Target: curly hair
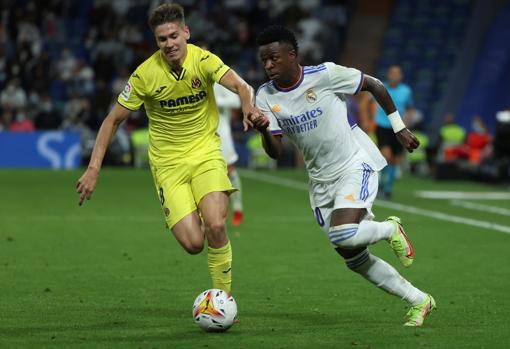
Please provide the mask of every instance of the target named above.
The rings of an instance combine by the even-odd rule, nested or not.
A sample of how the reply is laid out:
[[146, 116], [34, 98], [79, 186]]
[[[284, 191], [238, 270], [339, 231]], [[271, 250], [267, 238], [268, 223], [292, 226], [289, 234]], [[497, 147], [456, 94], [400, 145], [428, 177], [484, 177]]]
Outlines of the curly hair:
[[298, 44], [295, 36], [293, 32], [285, 27], [280, 25], [272, 25], [265, 28], [257, 37], [256, 42], [258, 46], [269, 44], [275, 42], [283, 43], [287, 43], [291, 45], [294, 50], [298, 53]]
[[153, 32], [157, 26], [166, 23], [175, 22], [179, 22], [181, 26], [185, 25], [185, 20], [184, 11], [183, 7], [178, 4], [174, 3], [166, 3], [157, 7], [154, 11], [150, 16], [148, 20], [149, 26]]

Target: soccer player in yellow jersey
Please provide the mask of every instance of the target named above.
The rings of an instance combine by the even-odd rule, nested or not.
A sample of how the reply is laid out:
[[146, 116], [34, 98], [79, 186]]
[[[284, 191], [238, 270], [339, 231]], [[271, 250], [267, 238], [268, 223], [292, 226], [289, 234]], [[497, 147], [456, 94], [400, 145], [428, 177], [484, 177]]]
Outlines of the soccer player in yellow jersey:
[[99, 131], [88, 168], [77, 183], [80, 206], [85, 199], [90, 199], [95, 187], [106, 150], [119, 124], [129, 116], [130, 112], [138, 109], [144, 104], [149, 120], [149, 160], [156, 188], [167, 224], [182, 247], [191, 254], [202, 252], [205, 238], [208, 243], [208, 264], [214, 288], [222, 289], [230, 293], [232, 252], [225, 227], [228, 205], [228, 195], [236, 190], [228, 179], [226, 164], [220, 149], [220, 140], [216, 134], [219, 118], [213, 90], [214, 83], [219, 83], [239, 95], [244, 116], [262, 116], [261, 112], [254, 106], [253, 89], [218, 57], [210, 52], [188, 43], [190, 32], [185, 22], [183, 9], [180, 5], [174, 3], [160, 5], [150, 16], [149, 24], [154, 33], [159, 50], [139, 66], [131, 76], [124, 90], [119, 96], [116, 104], [104, 120]]

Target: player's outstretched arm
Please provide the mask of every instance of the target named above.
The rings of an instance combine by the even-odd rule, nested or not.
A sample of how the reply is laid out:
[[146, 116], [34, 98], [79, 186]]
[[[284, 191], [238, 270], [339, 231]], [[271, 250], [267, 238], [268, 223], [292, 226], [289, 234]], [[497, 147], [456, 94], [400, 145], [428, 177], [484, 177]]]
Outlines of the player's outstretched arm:
[[260, 132], [262, 138], [263, 146], [265, 151], [270, 157], [274, 159], [278, 159], [281, 155], [282, 151], [282, 146], [281, 135], [274, 135], [270, 132], [269, 128], [269, 119], [264, 115], [260, 116], [250, 116], [250, 120], [252, 123], [254, 128]]
[[253, 127], [253, 123], [250, 120], [252, 116], [263, 116], [263, 113], [259, 109], [254, 106], [254, 91], [252, 87], [237, 74], [234, 70], [230, 69], [221, 79], [219, 83], [230, 90], [238, 94], [240, 98], [243, 115], [243, 121], [244, 131], [248, 131], [248, 127]]
[[410, 152], [411, 152], [419, 146], [419, 142], [415, 135], [405, 126], [387, 90], [381, 81], [368, 75], [365, 75], [361, 90], [370, 92], [386, 113], [390, 121], [397, 138], [402, 145]]
[[117, 103], [104, 120], [101, 126], [97, 136], [89, 164], [85, 172], [77, 182], [76, 187], [77, 194], [80, 194], [79, 199], [79, 205], [81, 206], [85, 199], [90, 200], [95, 187], [106, 151], [118, 127], [129, 115], [130, 111], [122, 106], [118, 103]]

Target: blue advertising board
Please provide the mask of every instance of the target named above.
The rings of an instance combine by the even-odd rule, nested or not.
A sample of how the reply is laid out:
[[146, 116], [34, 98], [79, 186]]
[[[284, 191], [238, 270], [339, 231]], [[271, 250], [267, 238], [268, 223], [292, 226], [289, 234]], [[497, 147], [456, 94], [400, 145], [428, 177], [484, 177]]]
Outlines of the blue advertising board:
[[0, 132], [0, 168], [39, 168], [68, 169], [77, 168], [81, 162], [81, 156], [80, 137], [78, 132], [58, 131], [49, 131], [47, 132]]

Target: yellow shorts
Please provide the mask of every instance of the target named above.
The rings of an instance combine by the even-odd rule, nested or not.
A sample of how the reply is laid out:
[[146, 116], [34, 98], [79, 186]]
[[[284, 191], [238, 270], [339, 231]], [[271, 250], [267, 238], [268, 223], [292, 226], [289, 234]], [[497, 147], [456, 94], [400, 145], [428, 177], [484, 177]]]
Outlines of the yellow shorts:
[[167, 226], [171, 229], [177, 222], [190, 213], [196, 210], [202, 198], [207, 194], [213, 192], [225, 192], [229, 195], [238, 190], [232, 186], [228, 177], [226, 163], [220, 153], [220, 157], [204, 161], [199, 159], [191, 159], [173, 166], [163, 167], [151, 166], [154, 181], [166, 220]]

